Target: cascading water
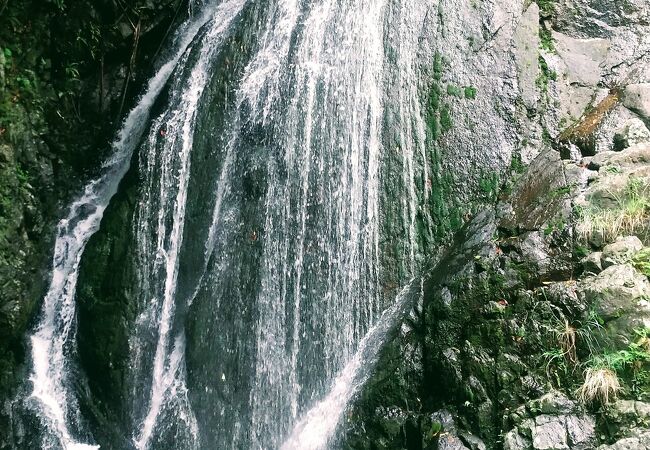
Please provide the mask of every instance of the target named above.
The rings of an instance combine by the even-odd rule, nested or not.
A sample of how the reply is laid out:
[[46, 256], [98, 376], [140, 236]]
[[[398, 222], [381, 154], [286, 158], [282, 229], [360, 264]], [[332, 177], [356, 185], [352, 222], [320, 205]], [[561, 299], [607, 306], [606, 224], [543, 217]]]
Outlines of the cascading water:
[[[69, 366], [76, 365], [74, 315], [78, 272], [85, 246], [97, 229], [138, 145], [137, 184], [131, 222], [119, 232], [132, 235], [133, 248], [120, 264], [135, 273], [126, 291], [134, 293], [122, 302], [135, 312], [133, 322], [125, 326], [128, 337], [127, 373], [114, 393], [125, 415], [124, 440], [107, 448], [165, 449], [262, 448], [325, 448], [346, 406], [371, 369], [384, 336], [400, 318], [412, 289], [407, 289], [377, 323], [382, 311], [393, 303], [382, 279], [382, 242], [395, 236], [382, 236], [382, 191], [400, 193], [400, 221], [393, 228], [406, 237], [398, 262], [405, 267], [401, 283], [413, 275], [416, 256], [417, 171], [423, 163], [425, 134], [419, 100], [416, 50], [422, 20], [415, 0], [226, 0], [208, 5], [179, 31], [172, 57], [150, 82], [148, 90], [126, 120], [103, 176], [90, 184], [59, 226], [51, 288], [44, 302], [41, 324], [32, 338], [34, 398], [48, 436], [46, 448], [94, 448], [76, 441], [93, 441], [70, 388]], [[383, 185], [386, 152], [400, 152], [397, 185]], [[163, 112], [149, 122], [149, 110], [177, 65]], [[386, 138], [385, 121], [396, 116], [400, 132]], [[91, 282], [81, 277], [80, 286]]]
[[30, 380], [33, 384], [33, 391], [28, 399], [36, 399], [36, 407], [49, 436], [44, 443], [44, 448], [84, 449], [97, 447], [76, 442], [74, 434], [83, 434], [74, 397], [69, 394], [68, 366], [74, 352], [68, 344], [69, 340], [74, 338], [74, 321], [75, 309], [74, 298], [81, 255], [88, 240], [98, 228], [105, 208], [117, 189], [120, 181], [128, 169], [132, 152], [138, 143], [147, 123], [149, 110], [166, 83], [179, 60], [198, 32], [201, 26], [209, 20], [211, 14], [207, 11], [199, 17], [183, 26], [179, 32], [171, 59], [161, 66], [149, 83], [146, 91], [134, 109], [129, 113], [113, 146], [114, 156], [104, 164], [102, 176], [88, 184], [80, 198], [73, 203], [67, 217], [58, 224], [54, 253], [52, 278], [48, 292], [43, 303], [41, 320], [35, 332], [31, 337], [32, 361], [33, 367]]

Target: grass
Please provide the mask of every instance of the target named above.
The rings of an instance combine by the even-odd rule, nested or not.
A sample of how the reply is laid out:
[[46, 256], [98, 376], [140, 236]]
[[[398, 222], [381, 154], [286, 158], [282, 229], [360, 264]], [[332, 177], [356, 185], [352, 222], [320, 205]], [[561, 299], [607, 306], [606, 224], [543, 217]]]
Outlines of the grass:
[[580, 216], [576, 228], [579, 236], [584, 240], [588, 241], [595, 236], [600, 236], [605, 242], [613, 242], [617, 236], [637, 234], [642, 240], [647, 240], [650, 234], [650, 184], [646, 181], [639, 178], [631, 178], [625, 188], [624, 192], [616, 200], [616, 207], [610, 209], [592, 206], [579, 211]]
[[616, 373], [611, 369], [603, 367], [590, 367], [585, 370], [585, 382], [577, 389], [576, 394], [577, 398], [583, 403], [587, 404], [597, 401], [605, 405], [616, 399], [618, 395], [623, 389]]
[[558, 343], [563, 353], [563, 355], [570, 363], [575, 364], [577, 363], [576, 346], [576, 335], [577, 337], [576, 329], [566, 320], [565, 320], [562, 327], [558, 330], [556, 332]]
[[626, 349], [605, 353], [592, 357], [588, 362], [585, 371], [585, 380], [576, 392], [576, 396], [584, 403], [590, 403], [598, 401], [605, 405], [616, 398], [618, 394], [624, 391], [621, 379], [625, 380], [629, 385], [635, 397], [647, 395], [650, 382], [650, 372], [648, 366], [650, 362], [650, 328], [635, 329], [636, 341], [630, 344]]

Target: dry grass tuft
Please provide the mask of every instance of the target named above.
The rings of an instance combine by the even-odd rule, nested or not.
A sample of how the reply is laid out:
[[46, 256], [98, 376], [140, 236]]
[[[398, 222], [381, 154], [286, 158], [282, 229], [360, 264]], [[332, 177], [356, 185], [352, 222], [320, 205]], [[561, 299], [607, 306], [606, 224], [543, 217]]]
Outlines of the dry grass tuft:
[[569, 362], [573, 364], [577, 364], [576, 347], [576, 330], [573, 326], [572, 327], [566, 319], [561, 329], [556, 330], [556, 334], [559, 345], [565, 357]]
[[618, 236], [627, 235], [637, 235], [643, 240], [647, 240], [650, 236], [650, 184], [638, 178], [632, 178], [626, 187], [625, 191], [617, 200], [617, 207], [610, 209], [592, 207], [582, 210], [576, 229], [580, 237], [587, 241], [596, 236], [600, 237], [606, 242], [613, 242]]
[[585, 371], [585, 381], [576, 392], [577, 399], [586, 404], [598, 401], [605, 405], [615, 400], [618, 395], [622, 390], [617, 374], [612, 370], [608, 368], [587, 368]]

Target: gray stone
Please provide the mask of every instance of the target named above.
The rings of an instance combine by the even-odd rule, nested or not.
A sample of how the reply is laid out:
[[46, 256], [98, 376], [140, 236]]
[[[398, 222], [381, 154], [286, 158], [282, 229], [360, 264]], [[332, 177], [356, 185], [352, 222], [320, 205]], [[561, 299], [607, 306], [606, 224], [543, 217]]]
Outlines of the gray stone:
[[590, 415], [578, 416], [570, 415], [566, 417], [566, 427], [570, 448], [573, 450], [586, 450], [593, 449], [597, 441], [595, 429], [595, 421]]
[[637, 430], [632, 436], [622, 439], [611, 445], [602, 445], [598, 447], [598, 450], [650, 450], [650, 431], [645, 431]]
[[643, 248], [643, 244], [639, 238], [635, 236], [622, 236], [617, 238], [615, 242], [604, 247], [602, 254], [602, 267], [605, 268], [618, 264], [623, 264], [631, 261], [632, 257]]
[[567, 414], [573, 412], [576, 408], [576, 404], [565, 396], [564, 394], [556, 390], [552, 390], [538, 399], [531, 402], [531, 409], [533, 408], [544, 414]]
[[5, 88], [5, 64], [6, 64], [4, 52], [0, 50], [0, 92], [3, 92]]
[[610, 43], [608, 39], [578, 39], [555, 31], [551, 33], [555, 43], [555, 48], [558, 54], [566, 66], [566, 72], [563, 78], [565, 83], [569, 85], [576, 84], [583, 86], [596, 86], [601, 79], [603, 63], [605, 62], [609, 51]]
[[515, 213], [511, 217], [513, 222], [512, 228], [518, 227], [524, 230], [539, 230], [543, 225], [556, 217], [563, 208], [565, 199], [560, 196], [554, 196], [550, 193], [557, 192], [566, 187], [564, 172], [564, 164], [558, 152], [552, 151], [544, 151], [530, 165], [527, 171], [517, 183], [509, 200]]
[[583, 269], [586, 273], [599, 274], [603, 270], [602, 261], [602, 252], [593, 252], [586, 256], [581, 262]]
[[616, 348], [626, 348], [634, 339], [634, 330], [636, 329], [650, 326], [650, 284], [647, 278], [628, 264], [610, 266], [597, 276], [583, 280], [580, 284], [581, 288], [580, 294], [590, 304], [594, 306], [596, 311], [605, 321], [604, 328], [608, 339]]
[[569, 449], [567, 437], [565, 416], [556, 416], [542, 415], [535, 418], [535, 425], [532, 430], [533, 446], [534, 450], [558, 450]]
[[627, 121], [624, 125], [622, 129], [617, 132], [614, 137], [614, 149], [619, 150], [636, 145], [650, 142], [650, 131], [643, 122], [639, 118], [634, 118]]
[[523, 436], [518, 432], [518, 431], [514, 430], [507, 433], [505, 437], [503, 446], [504, 450], [528, 450], [532, 448], [530, 440]]
[[585, 279], [580, 285], [580, 290], [588, 302], [596, 307], [598, 313], [607, 321], [629, 313], [640, 313], [643, 306], [641, 302], [650, 295], [650, 284], [645, 276], [641, 274], [632, 266], [628, 264], [609, 266], [596, 277]]
[[529, 109], [535, 109], [539, 100], [539, 91], [535, 81], [539, 78], [540, 70], [538, 61], [539, 35], [539, 6], [534, 2], [532, 2], [521, 18], [515, 30], [514, 39], [514, 53], [517, 63], [517, 77], [521, 94], [524, 105]]
[[608, 151], [599, 153], [588, 160], [588, 166], [594, 170], [599, 170], [604, 167], [611, 166], [616, 166], [620, 169], [625, 168], [629, 168], [640, 165], [645, 165], [650, 164], [650, 144], [646, 143], [639, 143], [631, 146], [620, 152]]
[[438, 444], [438, 450], [470, 450], [463, 443], [460, 438], [452, 434], [445, 434], [440, 437]]
[[646, 121], [650, 121], [650, 83], [640, 83], [638, 84], [631, 84], [625, 87], [622, 100], [624, 106], [638, 114]]

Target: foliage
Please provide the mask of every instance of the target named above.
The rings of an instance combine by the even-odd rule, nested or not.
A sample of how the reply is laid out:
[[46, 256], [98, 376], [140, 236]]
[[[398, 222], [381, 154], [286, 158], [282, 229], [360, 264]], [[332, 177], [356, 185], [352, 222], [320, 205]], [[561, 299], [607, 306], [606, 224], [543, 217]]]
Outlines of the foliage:
[[447, 88], [447, 93], [448, 95], [457, 97], [461, 98], [463, 95], [463, 90], [459, 87], [448, 83]]
[[556, 0], [537, 0], [537, 3], [543, 16], [549, 16], [553, 14], [554, 10], [554, 4]]
[[453, 126], [453, 122], [451, 114], [451, 107], [448, 105], [444, 105], [440, 111], [440, 128], [442, 133], [449, 131]]
[[[650, 328], [635, 329], [636, 340], [628, 345], [628, 347], [622, 350], [605, 352], [593, 356], [587, 363], [587, 370], [598, 371], [609, 371], [616, 375], [618, 384], [620, 385], [620, 380], [628, 380], [633, 393], [640, 394], [647, 394], [650, 383]], [[594, 384], [586, 376], [585, 384]], [[585, 387], [585, 392], [590, 392], [591, 387]], [[621, 392], [622, 388], [619, 388], [617, 392]]]
[[637, 270], [638, 270], [645, 275], [650, 278], [650, 247], [646, 247], [637, 253], [633, 258], [633, 263]]
[[538, 59], [540, 68], [540, 74], [536, 80], [536, 86], [544, 93], [548, 91], [549, 80], [557, 81], [557, 73], [549, 68], [547, 63], [545, 59], [540, 55]]
[[552, 36], [551, 30], [545, 29], [547, 28], [540, 27], [539, 35], [540, 39], [540, 47], [544, 50], [551, 52], [555, 52], [554, 42]]

